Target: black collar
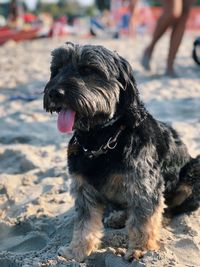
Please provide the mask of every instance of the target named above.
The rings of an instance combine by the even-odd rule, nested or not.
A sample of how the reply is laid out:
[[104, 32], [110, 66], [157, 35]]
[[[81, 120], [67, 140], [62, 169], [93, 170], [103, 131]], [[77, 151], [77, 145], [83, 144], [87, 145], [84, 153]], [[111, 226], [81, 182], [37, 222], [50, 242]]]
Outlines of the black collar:
[[[105, 154], [110, 150], [111, 150], [115, 149], [118, 143], [118, 139], [120, 135], [122, 132], [126, 127], [125, 125], [121, 125], [114, 135], [110, 137], [106, 143], [102, 145], [97, 149], [95, 150], [91, 150], [85, 147], [81, 143], [78, 137], [75, 132], [73, 144], [75, 144], [79, 145], [82, 149], [85, 156], [91, 159], [95, 158], [103, 154]], [[112, 120], [107, 123], [106, 122], [106, 127], [108, 126], [112, 126], [117, 120], [118, 122], [119, 117], [116, 117], [118, 118]], [[147, 115], [146, 113], [145, 116], [143, 118], [134, 128], [138, 128], [145, 119], [146, 121]], [[105, 129], [105, 125], [104, 123], [104, 127]]]
[[86, 157], [90, 158], [91, 159], [95, 158], [103, 154], [105, 154], [110, 150], [114, 150], [118, 143], [118, 139], [121, 133], [125, 128], [125, 126], [121, 125], [120, 127], [114, 135], [110, 137], [106, 143], [100, 146], [101, 147], [95, 150], [90, 150], [86, 148], [81, 144], [76, 135], [75, 136], [73, 144], [78, 144], [82, 149]]

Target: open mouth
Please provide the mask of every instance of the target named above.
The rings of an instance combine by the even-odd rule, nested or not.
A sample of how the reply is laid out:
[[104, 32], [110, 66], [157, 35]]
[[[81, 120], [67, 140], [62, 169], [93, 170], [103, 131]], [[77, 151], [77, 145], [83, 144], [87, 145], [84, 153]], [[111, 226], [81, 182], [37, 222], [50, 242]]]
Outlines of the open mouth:
[[52, 114], [54, 112], [58, 113], [63, 109], [62, 105], [57, 104], [53, 102], [49, 101], [49, 100], [45, 95], [44, 100], [44, 110], [45, 108], [46, 112], [50, 112]]
[[57, 123], [57, 127], [60, 132], [65, 133], [71, 133], [73, 130], [74, 125], [75, 121], [75, 118], [76, 112], [69, 108], [63, 107], [56, 105], [53, 103], [49, 104], [51, 105], [45, 107], [46, 111], [51, 113], [55, 112], [58, 113]]

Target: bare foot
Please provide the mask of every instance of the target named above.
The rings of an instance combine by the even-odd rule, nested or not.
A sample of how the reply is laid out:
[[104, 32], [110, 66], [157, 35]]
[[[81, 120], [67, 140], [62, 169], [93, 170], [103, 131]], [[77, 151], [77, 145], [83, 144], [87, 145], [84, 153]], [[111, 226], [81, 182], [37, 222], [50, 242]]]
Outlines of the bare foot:
[[177, 73], [172, 69], [167, 69], [165, 75], [171, 77], [169, 78], [174, 78], [174, 79], [179, 77]]
[[143, 56], [141, 60], [141, 63], [144, 69], [148, 71], [152, 70], [151, 69], [150, 64], [151, 57], [151, 53], [148, 47], [147, 49], [145, 49]]

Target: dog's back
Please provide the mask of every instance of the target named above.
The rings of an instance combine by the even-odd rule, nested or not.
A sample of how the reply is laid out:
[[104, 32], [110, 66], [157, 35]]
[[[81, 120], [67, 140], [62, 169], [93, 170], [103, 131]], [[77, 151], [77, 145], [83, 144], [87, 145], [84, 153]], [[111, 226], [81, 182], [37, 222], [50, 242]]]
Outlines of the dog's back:
[[[182, 213], [195, 211], [200, 205], [200, 154], [195, 158], [191, 158], [185, 145], [178, 134], [173, 128], [166, 124], [162, 122], [156, 121], [159, 131], [156, 135], [157, 151], [160, 155], [162, 159], [161, 167], [161, 171], [165, 182], [165, 191], [164, 193], [167, 206], [165, 214], [168, 216], [173, 216], [178, 215]], [[154, 132], [156, 128], [154, 124]], [[154, 120], [152, 117], [152, 121]]]

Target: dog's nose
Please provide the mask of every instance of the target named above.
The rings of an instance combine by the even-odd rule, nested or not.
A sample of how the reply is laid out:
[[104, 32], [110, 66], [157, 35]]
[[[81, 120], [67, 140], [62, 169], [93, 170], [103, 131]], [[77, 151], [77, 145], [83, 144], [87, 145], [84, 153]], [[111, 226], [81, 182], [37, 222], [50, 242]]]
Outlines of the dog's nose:
[[64, 90], [62, 89], [57, 89], [59, 90], [52, 89], [49, 93], [49, 97], [50, 99], [55, 101], [56, 100], [61, 100], [62, 98], [65, 94]]

